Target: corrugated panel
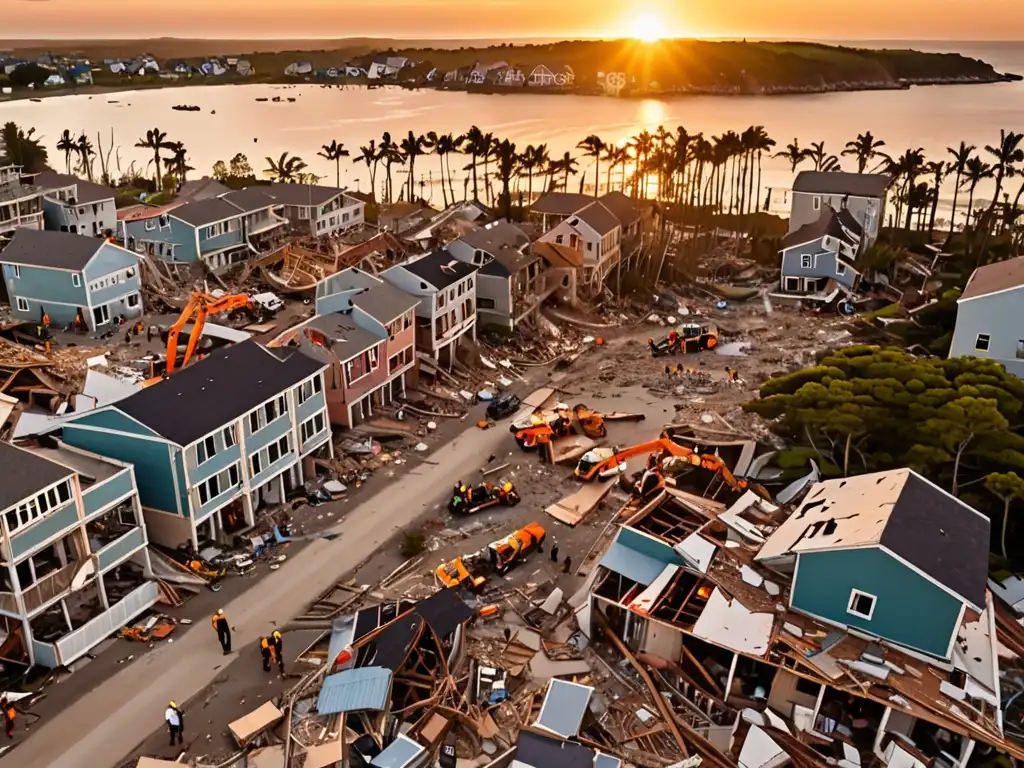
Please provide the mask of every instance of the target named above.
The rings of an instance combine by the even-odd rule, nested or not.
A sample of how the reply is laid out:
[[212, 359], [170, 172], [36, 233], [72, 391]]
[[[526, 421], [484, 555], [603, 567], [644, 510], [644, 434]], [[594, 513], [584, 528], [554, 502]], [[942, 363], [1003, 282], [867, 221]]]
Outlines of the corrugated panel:
[[321, 689], [317, 706], [320, 714], [332, 714], [362, 710], [381, 711], [387, 705], [391, 684], [391, 671], [381, 667], [366, 667], [345, 670], [327, 677]]

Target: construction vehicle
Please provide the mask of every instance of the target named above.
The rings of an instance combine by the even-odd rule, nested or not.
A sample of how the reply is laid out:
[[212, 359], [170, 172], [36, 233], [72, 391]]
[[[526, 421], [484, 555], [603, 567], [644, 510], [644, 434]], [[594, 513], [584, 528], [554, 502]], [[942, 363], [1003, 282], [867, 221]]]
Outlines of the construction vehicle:
[[714, 471], [731, 488], [738, 491], [751, 490], [766, 499], [770, 499], [770, 495], [756, 483], [752, 484], [745, 480], [736, 478], [719, 456], [698, 453], [692, 449], [679, 445], [664, 434], [656, 440], [622, 449], [597, 448], [589, 451], [581, 457], [575, 470], [575, 476], [585, 481], [591, 481], [595, 479], [605, 480], [625, 472], [627, 461], [631, 458], [645, 454], [649, 456], [647, 469], [660, 469], [663, 460], [671, 456], [683, 459], [692, 466]]
[[685, 323], [675, 328], [665, 337], [656, 341], [652, 338], [647, 339], [653, 357], [680, 353], [688, 354], [716, 348], [719, 339], [717, 326], [711, 324]]
[[[219, 297], [198, 291], [193, 293], [188, 303], [177, 320], [169, 329], [167, 339], [167, 356], [164, 376], [168, 376], [174, 372], [177, 367], [184, 367], [192, 360], [200, 341], [208, 315], [240, 309], [252, 310], [254, 306], [250, 297], [244, 294], [230, 294]], [[178, 340], [181, 332], [189, 322], [193, 323], [184, 355], [179, 366], [177, 359]], [[144, 386], [149, 386], [164, 378], [155, 376], [144, 382]]]
[[554, 410], [535, 412], [529, 417], [530, 422], [518, 421], [510, 427], [520, 448], [524, 450], [530, 450], [542, 445], [549, 444], [555, 438], [581, 434], [593, 439], [603, 438], [608, 434], [603, 415], [582, 404], [578, 404], [571, 409], [567, 406], [559, 404]]
[[437, 567], [435, 574], [437, 581], [445, 587], [460, 586], [480, 593], [487, 582], [487, 577], [493, 573], [504, 574], [531, 552], [537, 549], [543, 544], [546, 534], [544, 529], [539, 523], [531, 523], [509, 535], [490, 544], [483, 551], [458, 557]]
[[460, 484], [453, 491], [452, 497], [448, 505], [449, 513], [471, 515], [497, 505], [514, 506], [520, 502], [521, 498], [511, 481], [503, 480], [496, 484], [485, 482], [475, 487]]

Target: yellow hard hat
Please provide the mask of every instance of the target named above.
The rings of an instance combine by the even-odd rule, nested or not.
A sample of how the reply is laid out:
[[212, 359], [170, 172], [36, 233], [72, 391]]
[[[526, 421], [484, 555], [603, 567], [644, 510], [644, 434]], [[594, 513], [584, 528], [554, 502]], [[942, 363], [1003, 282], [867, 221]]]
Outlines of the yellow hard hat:
[[176, 708], [176, 704], [173, 700], [169, 702], [169, 707], [174, 708]]
[[511, 491], [513, 486], [511, 482], [506, 481], [503, 485], [503, 489], [506, 493], [507, 492]]
[[280, 631], [275, 630], [273, 633], [273, 637], [279, 639], [283, 638], [282, 637]]

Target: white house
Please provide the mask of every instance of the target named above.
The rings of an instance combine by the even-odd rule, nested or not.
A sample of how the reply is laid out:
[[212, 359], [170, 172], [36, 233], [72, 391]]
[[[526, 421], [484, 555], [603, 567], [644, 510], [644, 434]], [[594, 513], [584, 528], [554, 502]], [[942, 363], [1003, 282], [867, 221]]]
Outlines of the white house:
[[465, 338], [476, 339], [476, 266], [456, 260], [450, 253], [440, 250], [417, 257], [384, 271], [379, 277], [420, 300], [416, 308], [416, 347], [444, 367], [450, 369], [458, 348]]
[[581, 253], [583, 264], [583, 283], [594, 288], [601, 283], [618, 263], [621, 257], [622, 227], [618, 218], [601, 202], [595, 201], [563, 220], [543, 235], [541, 240], [571, 247]]

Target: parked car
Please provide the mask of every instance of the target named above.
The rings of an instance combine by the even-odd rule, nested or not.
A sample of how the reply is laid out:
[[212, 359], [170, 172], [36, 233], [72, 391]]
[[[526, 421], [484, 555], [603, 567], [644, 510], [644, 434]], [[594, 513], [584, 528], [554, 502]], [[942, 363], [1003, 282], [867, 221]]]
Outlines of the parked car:
[[493, 400], [488, 406], [486, 412], [488, 418], [495, 420], [502, 419], [512, 415], [520, 410], [522, 406], [522, 401], [516, 394], [506, 393]]

